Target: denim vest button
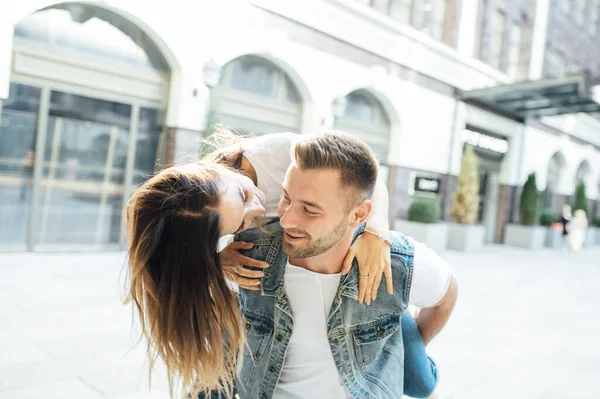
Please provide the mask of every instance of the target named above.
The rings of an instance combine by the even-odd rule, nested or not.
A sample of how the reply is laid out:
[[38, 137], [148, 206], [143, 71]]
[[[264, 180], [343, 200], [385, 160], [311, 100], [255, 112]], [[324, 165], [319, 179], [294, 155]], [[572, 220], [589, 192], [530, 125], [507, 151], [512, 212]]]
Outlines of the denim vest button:
[[274, 367], [272, 366], [270, 366], [268, 370], [270, 373], [274, 373], [276, 371]]
[[277, 335], [276, 338], [277, 341], [280, 342], [284, 339], [283, 338], [281, 335]]
[[245, 327], [246, 331], [250, 331], [251, 327], [251, 326], [250, 322], [246, 322], [245, 325]]
[[377, 335], [378, 339], [379, 339], [383, 338], [384, 334], [384, 330], [379, 327], [377, 327], [376, 330]]

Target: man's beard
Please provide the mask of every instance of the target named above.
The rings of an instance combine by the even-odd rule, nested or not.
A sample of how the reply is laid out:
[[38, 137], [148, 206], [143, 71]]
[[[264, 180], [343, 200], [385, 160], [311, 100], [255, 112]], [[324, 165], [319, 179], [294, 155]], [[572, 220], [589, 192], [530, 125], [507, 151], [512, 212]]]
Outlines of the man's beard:
[[342, 220], [332, 231], [323, 237], [313, 241], [310, 235], [303, 233], [309, 241], [308, 244], [301, 248], [296, 248], [291, 244], [284, 240], [283, 241], [283, 250], [287, 253], [290, 258], [304, 258], [313, 257], [322, 254], [339, 242], [346, 233], [348, 226], [347, 216], [342, 219]]

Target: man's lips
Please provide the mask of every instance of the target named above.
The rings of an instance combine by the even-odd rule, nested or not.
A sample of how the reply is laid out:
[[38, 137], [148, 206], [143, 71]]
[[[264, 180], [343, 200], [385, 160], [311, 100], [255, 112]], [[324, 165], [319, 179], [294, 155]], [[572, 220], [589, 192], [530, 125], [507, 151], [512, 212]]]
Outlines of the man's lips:
[[295, 235], [298, 233], [295, 233], [291, 234], [285, 231], [284, 230], [284, 234], [286, 241], [293, 242], [299, 241], [308, 237], [305, 236], [303, 235]]

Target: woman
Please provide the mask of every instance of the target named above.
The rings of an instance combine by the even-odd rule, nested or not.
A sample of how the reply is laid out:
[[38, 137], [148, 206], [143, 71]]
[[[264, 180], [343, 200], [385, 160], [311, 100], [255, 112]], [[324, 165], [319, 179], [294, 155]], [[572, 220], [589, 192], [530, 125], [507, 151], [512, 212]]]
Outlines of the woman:
[[586, 214], [584, 210], [579, 209], [574, 212], [573, 217], [568, 224], [568, 228], [569, 232], [567, 238], [566, 236], [566, 241], [571, 252], [577, 253], [581, 250], [585, 242], [586, 235], [588, 226], [588, 222]]
[[[148, 340], [151, 363], [159, 356], [166, 363], [171, 384], [176, 376], [181, 377], [184, 391], [221, 390], [229, 397], [232, 393], [237, 358], [243, 346], [244, 335], [235, 293], [230, 290], [226, 276], [234, 279], [242, 288], [259, 289], [261, 271], [251, 270], [245, 266], [265, 268], [266, 264], [245, 257], [238, 252], [252, 244], [234, 242], [218, 253], [219, 238], [253, 226], [253, 221], [262, 214], [275, 215], [286, 170], [291, 162], [290, 149], [301, 136], [288, 133], [267, 135], [220, 150], [199, 163], [165, 169], [145, 183], [132, 197], [126, 210], [129, 238], [129, 273], [131, 281], [130, 295], [139, 310], [143, 333]], [[385, 241], [374, 235], [362, 235], [356, 241], [345, 260], [342, 273], [348, 272], [356, 255], [361, 274], [373, 277], [361, 285], [359, 299], [369, 303], [375, 296], [384, 271], [389, 291], [392, 287], [389, 249]], [[376, 211], [368, 221], [369, 227], [387, 236], [387, 193], [376, 190], [377, 198], [373, 199]], [[435, 384], [435, 365], [431, 362], [431, 367], [422, 373], [422, 377], [405, 383], [407, 394], [414, 387], [415, 391]], [[405, 342], [407, 364], [413, 364], [409, 357], [426, 356], [422, 340], [411, 338], [411, 342]], [[418, 333], [414, 320], [410, 319], [410, 328]]]

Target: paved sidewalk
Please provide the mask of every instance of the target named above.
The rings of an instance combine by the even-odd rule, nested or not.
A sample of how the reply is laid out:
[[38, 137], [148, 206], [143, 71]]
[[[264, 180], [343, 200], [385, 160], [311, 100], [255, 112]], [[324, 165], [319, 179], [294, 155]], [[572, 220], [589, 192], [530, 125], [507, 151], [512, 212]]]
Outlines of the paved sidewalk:
[[[451, 252], [445, 254], [460, 282], [460, 299], [453, 317], [443, 334], [431, 344], [430, 351], [441, 369], [440, 399], [600, 399], [600, 342], [600, 248], [571, 256], [565, 252], [520, 250], [499, 246], [491, 246], [478, 253], [468, 255]], [[121, 252], [95, 254], [0, 254], [0, 399], [116, 399], [169, 398], [164, 368], [159, 367], [149, 391], [143, 343], [136, 346], [139, 328], [133, 321], [132, 307], [122, 305], [124, 256]]]

